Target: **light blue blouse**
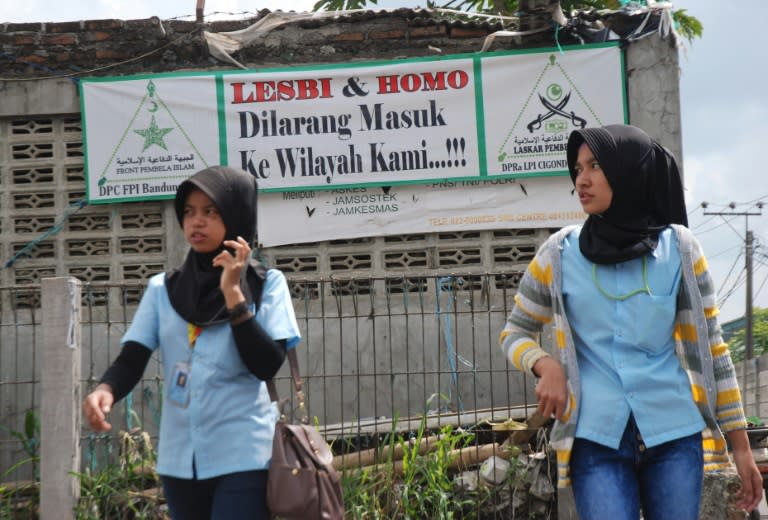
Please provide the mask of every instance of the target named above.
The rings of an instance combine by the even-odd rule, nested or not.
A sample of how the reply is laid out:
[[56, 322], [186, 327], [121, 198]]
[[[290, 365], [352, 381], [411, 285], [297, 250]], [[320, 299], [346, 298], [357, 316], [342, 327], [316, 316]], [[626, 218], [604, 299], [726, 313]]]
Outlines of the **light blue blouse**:
[[[198, 478], [204, 479], [235, 472], [264, 469], [269, 465], [275, 424], [278, 417], [277, 407], [270, 400], [265, 383], [250, 373], [241, 360], [229, 324], [223, 323], [204, 328], [191, 349], [188, 334], [188, 324], [173, 310], [164, 283], [166, 274], [160, 273], [151, 278], [130, 326], [121, 341], [136, 341], [153, 350], [160, 348], [165, 382], [158, 451], [157, 472], [162, 475], [188, 479], [193, 477], [193, 456]], [[293, 349], [301, 339], [284, 274], [277, 270], [268, 270], [256, 319], [274, 340], [286, 339], [288, 347]], [[190, 365], [187, 383], [189, 390], [188, 405], [181, 407], [168, 399], [168, 391], [172, 386], [173, 373], [180, 362]]]
[[611, 265], [597, 265], [593, 278], [593, 264], [582, 255], [579, 249], [579, 230], [572, 232], [563, 243], [562, 255], [563, 291], [566, 314], [572, 328], [576, 349], [582, 388], [576, 436], [616, 449], [619, 444], [630, 414], [633, 414], [645, 444], [650, 447], [701, 431], [706, 425], [693, 400], [689, 381], [675, 354], [673, 336], [677, 294], [681, 278], [681, 262], [675, 235], [670, 227], [660, 233], [658, 247], [646, 256], [648, 285], [652, 294], [638, 293], [623, 300], [615, 298], [643, 287], [643, 260], [639, 258]]

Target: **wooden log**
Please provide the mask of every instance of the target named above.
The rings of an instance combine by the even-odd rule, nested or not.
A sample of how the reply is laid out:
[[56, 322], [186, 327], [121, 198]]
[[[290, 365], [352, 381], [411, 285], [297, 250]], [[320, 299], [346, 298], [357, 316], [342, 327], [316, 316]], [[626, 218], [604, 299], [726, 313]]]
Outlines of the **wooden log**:
[[[339, 470], [368, 467], [376, 465], [386, 467], [387, 464], [377, 464], [378, 461], [388, 460], [390, 452], [392, 452], [392, 460], [396, 462], [402, 460], [404, 449], [403, 443], [396, 443], [393, 449], [389, 444], [380, 449], [376, 448], [335, 456], [333, 462], [334, 467]], [[516, 430], [500, 445], [505, 452], [507, 446], [525, 444], [549, 421], [536, 411], [527, 420], [526, 428]], [[423, 455], [438, 446], [440, 434], [422, 439], [418, 448], [419, 455]], [[414, 444], [412, 440], [408, 440], [408, 446], [412, 449]]]
[[[448, 451], [447, 457], [450, 461], [448, 467], [452, 469], [464, 470], [477, 465], [494, 455], [504, 459], [509, 459], [511, 456], [510, 451], [500, 444], [496, 443], [492, 443], [475, 447], [475, 446]], [[373, 472], [381, 472], [392, 471], [395, 476], [402, 476], [404, 473], [403, 460], [396, 460], [391, 464], [379, 464], [359, 467], [357, 470]], [[352, 468], [346, 468], [347, 471], [352, 470]]]
[[7, 494], [17, 494], [22, 495], [31, 494], [36, 491], [39, 486], [39, 482], [34, 480], [19, 480], [17, 481], [4, 482], [0, 483], [0, 488], [4, 489]]
[[528, 419], [527, 423], [528, 429], [515, 431], [507, 440], [504, 444], [520, 445], [528, 443], [533, 436], [550, 420], [542, 416], [538, 411], [535, 411]]
[[[409, 449], [413, 449], [415, 444], [414, 439], [408, 439], [407, 441], [394, 443], [394, 446], [388, 444], [380, 448], [374, 448], [346, 454], [340, 455], [334, 457], [333, 464], [336, 469], [345, 469], [372, 465], [380, 461], [393, 460], [402, 460], [405, 448], [404, 444], [407, 444]], [[417, 449], [419, 454], [422, 455], [437, 447], [440, 435], [422, 438]]]
[[164, 496], [162, 487], [156, 487], [138, 491], [129, 491], [127, 496], [132, 497], [141, 498], [147, 500], [157, 501], [162, 502], [164, 501]]

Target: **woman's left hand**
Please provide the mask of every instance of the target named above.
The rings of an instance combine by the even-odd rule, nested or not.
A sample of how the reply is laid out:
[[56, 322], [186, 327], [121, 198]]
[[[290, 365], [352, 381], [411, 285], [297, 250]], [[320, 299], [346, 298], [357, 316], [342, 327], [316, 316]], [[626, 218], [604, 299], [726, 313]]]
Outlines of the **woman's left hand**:
[[244, 299], [240, 287], [240, 281], [242, 273], [248, 264], [251, 252], [251, 248], [243, 238], [238, 236], [236, 240], [225, 240], [222, 244], [232, 252], [225, 249], [213, 259], [213, 265], [222, 268], [222, 272], [220, 280], [220, 287], [227, 301], [228, 308]]
[[762, 476], [754, 460], [751, 450], [747, 443], [747, 449], [742, 448], [732, 450], [732, 456], [738, 473], [741, 479], [741, 486], [736, 495], [736, 506], [747, 511], [751, 511], [755, 509], [761, 501], [763, 494], [763, 481]]

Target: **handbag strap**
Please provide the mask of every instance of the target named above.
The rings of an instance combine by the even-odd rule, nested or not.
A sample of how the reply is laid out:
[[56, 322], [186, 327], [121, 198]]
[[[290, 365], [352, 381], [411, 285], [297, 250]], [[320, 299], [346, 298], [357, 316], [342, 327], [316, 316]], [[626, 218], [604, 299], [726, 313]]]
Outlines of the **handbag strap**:
[[[308, 424], [309, 420], [307, 410], [305, 404], [305, 398], [303, 390], [303, 384], [300, 373], [297, 353], [295, 348], [291, 348], [287, 350], [287, 354], [294, 391], [298, 402], [298, 412], [297, 410], [298, 420], [303, 424]], [[286, 417], [283, 411], [282, 403], [280, 403], [279, 396], [274, 379], [266, 381], [267, 387], [271, 401], [277, 402], [281, 412], [281, 421]]]

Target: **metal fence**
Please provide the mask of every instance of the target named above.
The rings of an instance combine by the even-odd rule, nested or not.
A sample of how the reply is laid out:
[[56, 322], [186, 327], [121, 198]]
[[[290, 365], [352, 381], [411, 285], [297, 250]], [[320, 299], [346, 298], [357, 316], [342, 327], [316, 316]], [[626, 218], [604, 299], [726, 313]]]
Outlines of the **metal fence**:
[[[395, 430], [408, 435], [425, 419], [428, 428], [451, 425], [477, 429], [508, 418], [524, 419], [531, 410], [522, 405], [535, 399], [529, 381], [520, 373], [510, 371], [497, 343], [517, 280], [502, 274], [485, 273], [474, 275], [328, 279], [316, 278], [292, 278], [289, 282], [302, 339], [298, 349], [309, 413], [336, 449], [352, 450], [375, 446], [382, 436]], [[39, 285], [0, 288], [0, 483], [34, 478], [37, 469], [29, 457], [36, 452], [39, 437], [34, 424], [40, 409], [42, 379], [39, 348], [42, 328]], [[119, 352], [121, 338], [132, 317], [143, 290], [143, 284], [90, 284], [82, 285], [81, 299], [82, 355], [81, 395], [87, 394]], [[108, 434], [94, 434], [84, 424], [80, 440], [83, 468], [97, 469], [115, 460], [119, 449], [119, 432], [141, 430], [157, 437], [163, 382], [159, 357], [154, 355], [139, 385], [112, 412], [113, 431]], [[283, 398], [292, 395], [287, 365], [277, 376], [278, 389]]]

